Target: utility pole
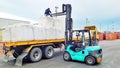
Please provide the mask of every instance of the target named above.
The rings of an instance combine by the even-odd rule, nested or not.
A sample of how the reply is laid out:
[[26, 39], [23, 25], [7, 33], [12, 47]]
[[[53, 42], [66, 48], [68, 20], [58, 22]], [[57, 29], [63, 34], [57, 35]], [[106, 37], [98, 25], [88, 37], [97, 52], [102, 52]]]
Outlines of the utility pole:
[[86, 18], [86, 27], [88, 23], [88, 18]]
[[57, 11], [59, 7], [55, 6], [55, 10], [56, 16], [57, 18]]
[[114, 33], [114, 22], [112, 22], [112, 30]]
[[100, 24], [100, 33], [101, 31], [101, 22]]
[[109, 23], [107, 26], [107, 30], [105, 31], [109, 32]]

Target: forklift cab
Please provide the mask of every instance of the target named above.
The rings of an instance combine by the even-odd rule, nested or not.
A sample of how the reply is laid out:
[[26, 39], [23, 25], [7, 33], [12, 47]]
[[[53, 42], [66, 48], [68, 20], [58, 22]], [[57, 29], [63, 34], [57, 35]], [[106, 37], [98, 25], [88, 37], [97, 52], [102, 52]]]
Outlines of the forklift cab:
[[83, 49], [87, 46], [91, 46], [91, 42], [90, 31], [88, 30], [73, 30], [72, 32], [73, 36], [76, 36], [71, 40], [73, 40], [71, 49], [76, 52], [78, 52], [82, 50], [85, 50]]
[[93, 64], [102, 62], [102, 50], [100, 46], [93, 46], [91, 42], [91, 38], [90, 31], [88, 30], [73, 30], [72, 33], [73, 39], [72, 37], [72, 41], [71, 45], [70, 42], [67, 46], [65, 51], [63, 55], [63, 58], [65, 61], [74, 60], [85, 62], [86, 64], [93, 65]]

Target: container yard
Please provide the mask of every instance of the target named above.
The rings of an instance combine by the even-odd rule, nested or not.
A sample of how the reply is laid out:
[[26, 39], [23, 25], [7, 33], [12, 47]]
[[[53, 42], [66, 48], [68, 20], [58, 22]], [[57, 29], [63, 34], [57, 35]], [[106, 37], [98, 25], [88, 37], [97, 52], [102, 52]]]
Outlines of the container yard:
[[120, 62], [119, 64], [120, 58], [120, 27], [119, 12], [120, 8], [118, 6], [120, 1], [113, 0], [109, 1], [105, 0], [97, 1], [93, 0], [89, 1], [85, 0], [86, 1], [79, 1], [65, 0], [67, 1], [60, 0], [56, 1], [52, 0], [40, 1], [39, 0], [33, 1], [24, 0], [18, 1], [12, 0], [14, 1], [10, 1], [4, 0], [6, 1], [0, 1], [0, 13], [0, 68], [39, 68], [37, 67], [44, 68], [119, 68]]

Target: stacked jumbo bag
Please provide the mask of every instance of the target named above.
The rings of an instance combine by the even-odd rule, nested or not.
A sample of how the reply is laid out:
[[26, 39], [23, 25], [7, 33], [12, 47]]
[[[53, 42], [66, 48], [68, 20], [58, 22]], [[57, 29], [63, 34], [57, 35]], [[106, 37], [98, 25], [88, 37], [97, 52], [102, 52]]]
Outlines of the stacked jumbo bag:
[[13, 25], [5, 28], [2, 32], [2, 40], [3, 42], [7, 42], [12, 41], [12, 42], [19, 41], [32, 40], [33, 38], [33, 30], [32, 25], [26, 24], [15, 24], [17, 25]]
[[42, 25], [42, 27], [46, 27], [47, 29], [47, 35], [45, 36], [48, 36], [47, 39], [51, 39], [51, 36], [57, 38], [55, 39], [64, 38], [65, 30], [65, 18], [61, 17], [56, 17], [58, 18], [54, 17], [50, 17], [42, 16], [40, 19], [39, 25]]
[[39, 23], [37, 24], [40, 25], [42, 26], [40, 27], [46, 28], [46, 39], [59, 39], [64, 38], [65, 30], [65, 18], [61, 17], [52, 17], [42, 16], [40, 19]]
[[35, 24], [17, 24], [10, 26], [9, 26], [5, 28], [4, 29], [2, 32], [2, 41], [5, 42], [10, 42], [23, 41], [38, 40], [44, 40], [55, 39], [59, 39], [64, 38], [65, 28], [65, 22], [64, 18], [49, 17], [45, 16], [41, 16], [39, 23]]

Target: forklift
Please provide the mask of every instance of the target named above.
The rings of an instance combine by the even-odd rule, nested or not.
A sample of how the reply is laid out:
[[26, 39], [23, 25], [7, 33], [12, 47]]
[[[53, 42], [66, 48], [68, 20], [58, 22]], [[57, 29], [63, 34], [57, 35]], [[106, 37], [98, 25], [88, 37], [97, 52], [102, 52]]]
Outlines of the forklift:
[[[102, 60], [102, 50], [100, 46], [93, 46], [91, 42], [92, 42], [91, 39], [90, 31], [88, 30], [72, 30], [72, 33], [76, 34], [77, 40], [73, 41], [72, 42], [72, 43], [67, 44], [66, 50], [65, 51], [63, 55], [63, 59], [66, 61], [72, 60], [76, 60], [79, 61], [84, 62], [89, 65], [93, 65], [97, 63], [100, 63]], [[87, 37], [87, 41], [85, 38], [86, 38], [85, 35], [89, 36]], [[89, 42], [89, 44], [87, 43], [86, 42], [86, 41]]]
[[[91, 42], [91, 37], [90, 30], [84, 30], [86, 29], [82, 30], [73, 30], [73, 24], [71, 16], [71, 12], [72, 8], [70, 4], [63, 4], [62, 9], [62, 13], [57, 13], [52, 15], [62, 16], [60, 15], [66, 15], [66, 19], [65, 26], [66, 24], [65, 29], [65, 51], [63, 55], [63, 59], [66, 61], [73, 60], [81, 61], [84, 62], [89, 65], [93, 65], [97, 63], [101, 63], [102, 61], [102, 49], [101, 47], [97, 45], [98, 46], [93, 46]], [[76, 33], [77, 40], [73, 40], [73, 34]], [[86, 34], [88, 35], [87, 39], [85, 38]], [[80, 39], [78, 38], [81, 37]], [[78, 47], [76, 46], [79, 45]]]

